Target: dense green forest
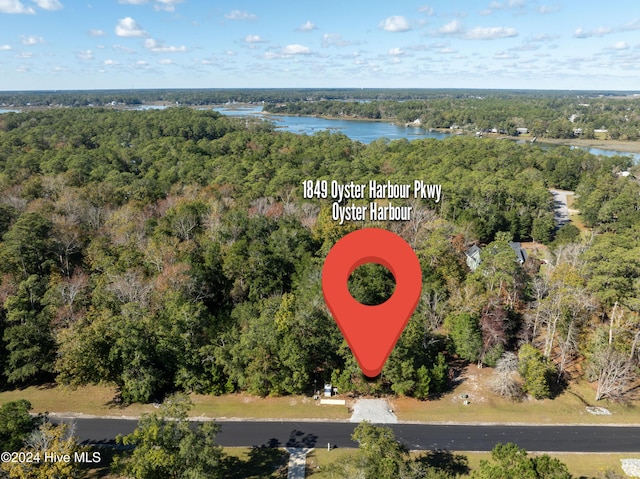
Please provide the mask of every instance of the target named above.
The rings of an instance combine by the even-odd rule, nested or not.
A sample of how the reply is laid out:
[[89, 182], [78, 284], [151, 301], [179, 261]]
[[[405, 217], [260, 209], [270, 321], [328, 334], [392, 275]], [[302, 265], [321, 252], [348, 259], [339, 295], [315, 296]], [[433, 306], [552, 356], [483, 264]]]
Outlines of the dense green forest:
[[[425, 399], [446, 391], [462, 361], [475, 361], [496, 367], [496, 393], [551, 397], [579, 359], [578, 371], [599, 384], [598, 398], [623, 396], [636, 376], [640, 271], [640, 186], [634, 176], [619, 173], [633, 167], [627, 157], [604, 158], [564, 147], [545, 149], [529, 144], [458, 137], [445, 140], [379, 140], [367, 145], [327, 132], [306, 136], [277, 131], [270, 122], [237, 120], [213, 112], [174, 107], [160, 111], [119, 111], [90, 108], [73, 108], [0, 115], [0, 361], [3, 384], [8, 388], [53, 381], [73, 385], [104, 383], [117, 385], [124, 402], [148, 402], [176, 390], [216, 394], [243, 390], [260, 396], [311, 392], [315, 384], [330, 379], [342, 392], [393, 393]], [[424, 286], [420, 303], [379, 378], [364, 378], [325, 306], [319, 283], [324, 256], [341, 236], [364, 225], [388, 228], [403, 236], [414, 247], [422, 266]], [[304, 179], [410, 182], [416, 179], [442, 185], [443, 197], [439, 204], [414, 199], [412, 221], [381, 223], [349, 222], [342, 226], [331, 219], [330, 200], [304, 200], [301, 185]], [[580, 196], [578, 205], [591, 232], [582, 236], [568, 227], [555, 231], [551, 187], [577, 190]], [[388, 276], [374, 267], [356, 270], [349, 289], [361, 302], [383, 299], [394, 286]], [[534, 257], [521, 266], [507, 243], [511, 240], [544, 242], [556, 252], [543, 269]], [[464, 252], [474, 243], [483, 246], [481, 266], [470, 272]]]

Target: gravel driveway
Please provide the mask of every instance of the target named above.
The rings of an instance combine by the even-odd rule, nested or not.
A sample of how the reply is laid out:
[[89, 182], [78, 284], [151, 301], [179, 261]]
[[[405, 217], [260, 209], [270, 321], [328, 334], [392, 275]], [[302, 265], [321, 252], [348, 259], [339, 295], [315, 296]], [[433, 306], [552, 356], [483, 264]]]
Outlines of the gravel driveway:
[[358, 423], [365, 420], [375, 424], [383, 424], [398, 423], [397, 416], [393, 413], [389, 404], [386, 400], [380, 399], [358, 399], [353, 408], [353, 413], [349, 421]]

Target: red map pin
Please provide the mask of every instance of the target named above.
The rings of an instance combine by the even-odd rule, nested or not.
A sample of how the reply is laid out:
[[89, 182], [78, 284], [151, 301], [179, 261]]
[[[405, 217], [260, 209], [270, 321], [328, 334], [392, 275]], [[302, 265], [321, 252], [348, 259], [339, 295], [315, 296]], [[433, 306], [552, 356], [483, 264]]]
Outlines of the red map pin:
[[[340, 239], [328, 253], [322, 270], [322, 289], [326, 303], [364, 374], [369, 377], [376, 377], [381, 371], [419, 301], [422, 287], [422, 272], [417, 256], [409, 244], [396, 234], [386, 230], [374, 228], [365, 228], [353, 232]], [[352, 272], [362, 265], [369, 263], [377, 263], [387, 268], [392, 274], [396, 283], [395, 291], [389, 299], [383, 303], [375, 306], [363, 305], [354, 299], [348, 289], [348, 280]]]

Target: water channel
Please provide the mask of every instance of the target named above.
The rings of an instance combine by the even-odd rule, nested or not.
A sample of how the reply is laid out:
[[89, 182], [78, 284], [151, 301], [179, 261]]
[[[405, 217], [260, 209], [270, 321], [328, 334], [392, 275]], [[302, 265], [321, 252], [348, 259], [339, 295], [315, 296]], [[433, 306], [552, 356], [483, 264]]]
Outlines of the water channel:
[[[390, 123], [378, 121], [346, 120], [321, 118], [317, 117], [263, 114], [261, 106], [242, 107], [223, 107], [214, 109], [224, 115], [240, 117], [245, 116], [259, 116], [274, 122], [277, 128], [294, 133], [305, 134], [313, 134], [317, 132], [326, 130], [342, 132], [351, 139], [365, 143], [369, 143], [380, 138], [387, 138], [391, 140], [404, 138], [409, 140], [426, 138], [445, 139], [451, 134], [417, 128], [400, 126]], [[595, 155], [612, 156], [617, 155], [633, 157], [635, 161], [640, 163], [640, 153], [634, 153], [583, 147], [573, 146], [570, 148], [581, 148]], [[553, 148], [553, 145], [541, 144], [542, 148]]]
[[260, 116], [274, 122], [277, 128], [294, 133], [311, 135], [317, 132], [327, 130], [343, 133], [350, 138], [365, 143], [370, 143], [380, 138], [397, 139], [405, 138], [410, 140], [428, 138], [443, 139], [449, 136], [445, 133], [430, 131], [420, 128], [405, 127], [386, 122], [374, 121], [330, 119], [307, 116], [274, 115], [262, 113], [262, 106], [257, 107], [235, 108], [216, 108], [215, 110], [228, 116]]

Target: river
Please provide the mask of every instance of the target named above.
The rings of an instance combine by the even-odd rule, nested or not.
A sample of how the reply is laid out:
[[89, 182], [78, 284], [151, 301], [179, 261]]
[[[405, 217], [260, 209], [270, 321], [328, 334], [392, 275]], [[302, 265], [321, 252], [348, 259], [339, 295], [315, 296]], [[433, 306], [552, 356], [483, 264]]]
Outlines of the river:
[[443, 139], [449, 136], [448, 134], [434, 131], [430, 131], [420, 128], [406, 127], [387, 122], [375, 121], [330, 119], [308, 116], [273, 115], [262, 113], [262, 106], [256, 107], [222, 108], [214, 108], [218, 112], [231, 116], [260, 116], [274, 122], [277, 128], [294, 133], [311, 135], [317, 132], [327, 130], [341, 132], [350, 138], [365, 143], [370, 143], [380, 138], [397, 139], [405, 138], [410, 140], [428, 138]]
[[[314, 134], [315, 132], [327, 130], [341, 132], [350, 138], [366, 144], [381, 138], [387, 138], [391, 140], [404, 138], [409, 140], [427, 138], [443, 139], [449, 137], [450, 134], [418, 128], [401, 126], [381, 121], [343, 120], [304, 116], [276, 115], [264, 114], [261, 106], [239, 106], [237, 107], [223, 107], [214, 109], [224, 115], [240, 117], [245, 116], [258, 116], [272, 120], [278, 128], [295, 133], [306, 134]], [[575, 146], [570, 148], [581, 148], [595, 155], [611, 156], [618, 155], [631, 157], [640, 164], [640, 153], [634, 153]], [[543, 148], [552, 148], [555, 146], [548, 144], [544, 144]]]

